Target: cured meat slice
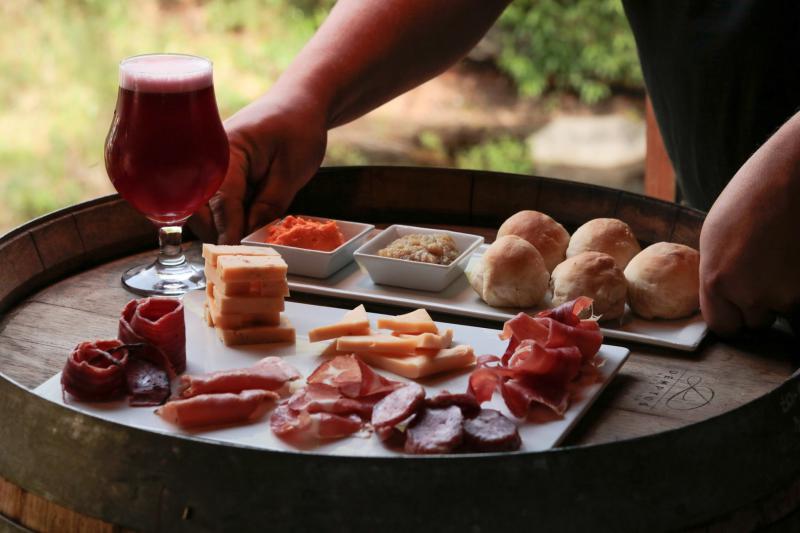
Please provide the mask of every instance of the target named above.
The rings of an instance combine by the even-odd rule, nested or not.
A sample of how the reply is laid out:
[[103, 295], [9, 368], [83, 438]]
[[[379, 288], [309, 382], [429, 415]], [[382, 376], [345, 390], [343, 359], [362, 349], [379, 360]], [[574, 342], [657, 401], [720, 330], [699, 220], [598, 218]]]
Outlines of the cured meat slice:
[[301, 378], [301, 374], [292, 366], [279, 357], [271, 356], [262, 359], [251, 367], [218, 371], [197, 376], [189, 375], [182, 375], [179, 382], [180, 397], [186, 398], [202, 394], [227, 392], [236, 393], [246, 390], [266, 390], [277, 391], [289, 382]]
[[473, 418], [465, 420], [463, 424], [464, 432], [464, 443], [471, 449], [481, 452], [497, 452], [518, 450], [521, 446], [521, 439], [516, 424], [497, 411], [490, 409], [483, 409]]
[[272, 414], [270, 421], [271, 430], [279, 437], [287, 439], [334, 439], [350, 435], [360, 430], [362, 423], [361, 418], [353, 414], [345, 416], [326, 412], [310, 413], [306, 411], [294, 411], [287, 402], [278, 406]]
[[570, 326], [578, 326], [581, 321], [580, 316], [583, 311], [591, 308], [593, 302], [591, 298], [585, 296], [581, 296], [571, 301], [566, 302], [554, 308], [542, 311], [536, 314], [537, 317], [550, 318]]
[[356, 414], [363, 418], [368, 418], [372, 416], [374, 402], [367, 400], [363, 400], [344, 397], [336, 388], [320, 383], [313, 383], [296, 392], [288, 401], [288, 406], [295, 411], [305, 411], [312, 413], [326, 412], [337, 414]]
[[406, 385], [397, 389], [385, 397], [376, 404], [372, 412], [371, 423], [377, 430], [381, 428], [392, 427], [411, 416], [423, 402], [425, 398], [425, 389], [416, 383], [409, 383]]
[[169, 366], [159, 365], [145, 358], [131, 357], [127, 364], [126, 373], [127, 388], [129, 395], [129, 406], [154, 406], [163, 404], [168, 398], [170, 394], [170, 380], [167, 370]]
[[125, 367], [128, 361], [128, 351], [118, 339], [79, 343], [70, 353], [63, 369], [61, 379], [62, 389], [76, 398], [86, 401], [107, 401], [124, 395], [126, 391]]
[[417, 415], [406, 431], [405, 452], [415, 454], [429, 454], [448, 453], [454, 451], [463, 441], [463, 422], [464, 418], [459, 408], [455, 406], [439, 409], [425, 408]]
[[377, 395], [384, 395], [389, 393], [402, 385], [402, 383], [385, 378], [376, 373], [366, 364], [352, 354], [338, 356], [320, 365], [307, 379], [307, 383], [322, 383], [336, 388], [345, 396], [352, 398], [360, 398]]
[[521, 313], [505, 323], [500, 339], [511, 339], [508, 347], [502, 358], [505, 364], [517, 348], [522, 340], [526, 339], [534, 341], [546, 347], [558, 348], [565, 346], [578, 346], [585, 360], [591, 359], [598, 351], [602, 343], [602, 335], [596, 321], [579, 321], [578, 326], [571, 326], [548, 317], [531, 317], [525, 313]]
[[465, 417], [470, 418], [476, 416], [481, 410], [480, 405], [474, 395], [469, 393], [452, 393], [448, 391], [442, 391], [431, 398], [425, 399], [425, 406], [432, 408], [443, 408], [453, 406], [459, 407]]
[[559, 415], [563, 415], [569, 406], [569, 390], [564, 384], [547, 380], [545, 377], [528, 376], [523, 378], [509, 380], [501, 384], [501, 394], [510, 412], [520, 418], [525, 418], [530, 407], [534, 402], [543, 404]]
[[120, 319], [118, 336], [120, 340], [127, 344], [138, 343], [148, 343], [161, 350], [168, 359], [175, 373], [180, 373], [184, 371], [186, 366], [184, 309], [181, 301], [173, 298], [163, 297], [152, 297], [130, 301], [123, 310]]
[[576, 346], [567, 346], [556, 348], [546, 348], [529, 340], [523, 340], [510, 359], [508, 365], [513, 371], [514, 375], [534, 375], [547, 376], [552, 379], [566, 384], [577, 376], [580, 371], [582, 360], [582, 354]]
[[186, 399], [171, 401], [154, 411], [163, 419], [182, 428], [193, 428], [203, 426], [239, 423], [257, 419], [264, 414], [278, 397], [275, 392], [260, 390], [247, 390], [240, 393], [203, 394]]

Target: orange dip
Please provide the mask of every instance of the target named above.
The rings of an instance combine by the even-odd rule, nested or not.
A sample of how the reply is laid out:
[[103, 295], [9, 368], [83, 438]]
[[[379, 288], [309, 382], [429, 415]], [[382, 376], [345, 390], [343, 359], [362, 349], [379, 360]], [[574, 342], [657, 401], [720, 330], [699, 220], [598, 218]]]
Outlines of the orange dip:
[[334, 220], [319, 221], [289, 215], [280, 222], [268, 228], [266, 243], [296, 247], [320, 251], [332, 251], [344, 243], [344, 237]]

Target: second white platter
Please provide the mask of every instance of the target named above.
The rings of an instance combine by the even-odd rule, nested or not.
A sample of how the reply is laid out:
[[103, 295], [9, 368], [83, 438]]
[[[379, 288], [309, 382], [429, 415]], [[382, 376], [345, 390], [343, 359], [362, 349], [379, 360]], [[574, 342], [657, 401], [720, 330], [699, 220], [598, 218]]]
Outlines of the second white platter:
[[[465, 276], [461, 276], [441, 292], [430, 292], [407, 289], [374, 283], [368, 274], [360, 269], [356, 263], [350, 263], [329, 278], [319, 279], [288, 275], [290, 291], [354, 300], [401, 306], [411, 309], [422, 307], [432, 311], [495, 321], [501, 324], [521, 311], [533, 312], [542, 308], [525, 310], [492, 307], [482, 301], [470, 286]], [[618, 324], [604, 324], [602, 330], [606, 338], [623, 340], [687, 351], [695, 351], [709, 330], [700, 313], [684, 319], [672, 320], [645, 320], [636, 316], [626, 306], [626, 312]], [[472, 257], [472, 261], [479, 258], [488, 246], [483, 244]]]

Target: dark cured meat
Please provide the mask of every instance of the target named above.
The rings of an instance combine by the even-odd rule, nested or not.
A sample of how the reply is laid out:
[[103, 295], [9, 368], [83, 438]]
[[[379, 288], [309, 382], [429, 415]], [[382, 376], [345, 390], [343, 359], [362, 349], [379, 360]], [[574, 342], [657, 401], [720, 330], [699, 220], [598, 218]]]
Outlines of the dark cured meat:
[[375, 404], [372, 414], [371, 423], [376, 430], [384, 428], [392, 427], [405, 420], [414, 413], [423, 402], [425, 398], [425, 389], [416, 383], [408, 383], [408, 384], [394, 391]]
[[454, 451], [461, 443], [463, 439], [463, 416], [460, 409], [455, 406], [442, 409], [436, 409], [424, 408], [417, 416], [406, 431], [405, 452], [415, 454], [429, 454], [448, 453]]
[[455, 405], [461, 409], [463, 415], [468, 418], [476, 416], [481, 410], [480, 405], [474, 395], [469, 393], [451, 393], [447, 391], [441, 391], [434, 397], [426, 399], [425, 406], [433, 408], [440, 408], [449, 407]]
[[161, 297], [151, 297], [130, 301], [124, 308], [120, 317], [118, 337], [126, 344], [139, 343], [148, 343], [161, 350], [170, 362], [172, 369], [176, 374], [184, 371], [186, 366], [184, 309], [181, 301], [173, 298]]
[[474, 451], [487, 452], [515, 451], [521, 447], [521, 439], [516, 425], [498, 411], [490, 409], [482, 409], [478, 415], [473, 418], [465, 420], [463, 424], [464, 430], [464, 444]]
[[131, 357], [127, 365], [125, 373], [130, 406], [154, 406], [163, 404], [170, 395], [170, 381], [169, 376], [165, 368], [157, 365], [147, 359], [136, 357]]
[[238, 394], [228, 393], [200, 395], [191, 398], [172, 401], [157, 409], [156, 413], [165, 420], [182, 428], [191, 428], [203, 426], [239, 423], [257, 419], [267, 411], [272, 403], [278, 399], [278, 395], [272, 391], [254, 390], [247, 390]]
[[402, 386], [401, 382], [390, 380], [378, 374], [354, 355], [339, 355], [321, 365], [307, 378], [307, 383], [322, 383], [336, 388], [345, 396], [352, 398], [360, 398], [377, 395], [384, 395]]
[[251, 367], [225, 370], [195, 376], [189, 375], [180, 376], [179, 386], [180, 396], [186, 398], [202, 394], [230, 392], [237, 393], [246, 390], [269, 390], [276, 391], [289, 382], [299, 379], [301, 375], [295, 368], [284, 361], [280, 357], [270, 356], [262, 359]]
[[70, 353], [63, 369], [61, 379], [62, 389], [78, 399], [86, 401], [106, 401], [118, 398], [126, 393], [125, 367], [128, 361], [128, 351], [118, 339], [79, 343]]

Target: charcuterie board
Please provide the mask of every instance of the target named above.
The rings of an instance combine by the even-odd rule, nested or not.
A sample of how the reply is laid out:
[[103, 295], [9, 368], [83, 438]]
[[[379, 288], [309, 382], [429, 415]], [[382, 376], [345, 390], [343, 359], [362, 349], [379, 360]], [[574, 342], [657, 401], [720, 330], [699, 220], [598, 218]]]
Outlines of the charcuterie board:
[[[341, 317], [342, 309], [287, 302], [285, 311], [299, 334], [295, 344], [276, 344], [241, 347], [227, 347], [220, 342], [213, 329], [208, 327], [203, 320], [204, 291], [196, 291], [184, 297], [187, 339], [187, 373], [192, 374], [249, 366], [266, 355], [281, 355], [307, 377], [322, 361], [320, 354], [328, 343], [309, 343], [304, 333], [313, 328], [335, 322]], [[154, 414], [153, 408], [130, 408], [124, 400], [108, 403], [90, 403], [67, 400], [68, 406], [94, 416], [126, 425], [157, 432], [184, 435], [221, 442], [271, 450], [298, 450], [273, 434], [265, 418], [251, 424], [187, 432], [181, 431]], [[563, 417], [557, 417], [544, 410], [532, 411], [528, 421], [520, 422], [523, 452], [548, 449], [558, 445], [601, 393], [626, 360], [629, 351], [624, 348], [604, 345], [597, 355], [606, 361], [600, 368], [601, 381], [584, 387]], [[350, 456], [393, 456], [399, 453], [384, 446], [374, 435], [364, 434], [321, 444], [307, 451], [324, 454]], [[471, 344], [477, 354], [502, 353], [506, 343], [498, 338], [496, 330], [460, 325], [446, 324], [454, 330], [456, 342]], [[466, 390], [469, 371], [449, 373], [419, 381], [431, 395], [445, 389], [455, 392]], [[38, 387], [34, 392], [47, 399], [64, 405], [58, 373]], [[510, 416], [502, 400], [498, 396], [483, 407], [495, 408]], [[387, 373], [393, 379], [404, 379]]]
[[[356, 263], [351, 263], [328, 278], [320, 279], [289, 275], [289, 288], [293, 291], [352, 300], [396, 305], [411, 308], [424, 307], [432, 311], [495, 321], [501, 323], [516, 315], [521, 309], [499, 308], [491, 307], [480, 299], [470, 286], [465, 276], [460, 277], [441, 292], [430, 292], [407, 289], [374, 283], [368, 274], [360, 269]], [[617, 324], [603, 324], [602, 330], [606, 338], [636, 342], [686, 351], [695, 351], [709, 330], [699, 312], [689, 318], [674, 320], [645, 320], [635, 316], [627, 306], [625, 314]], [[486, 244], [477, 249], [471, 260], [476, 261], [486, 249]]]

